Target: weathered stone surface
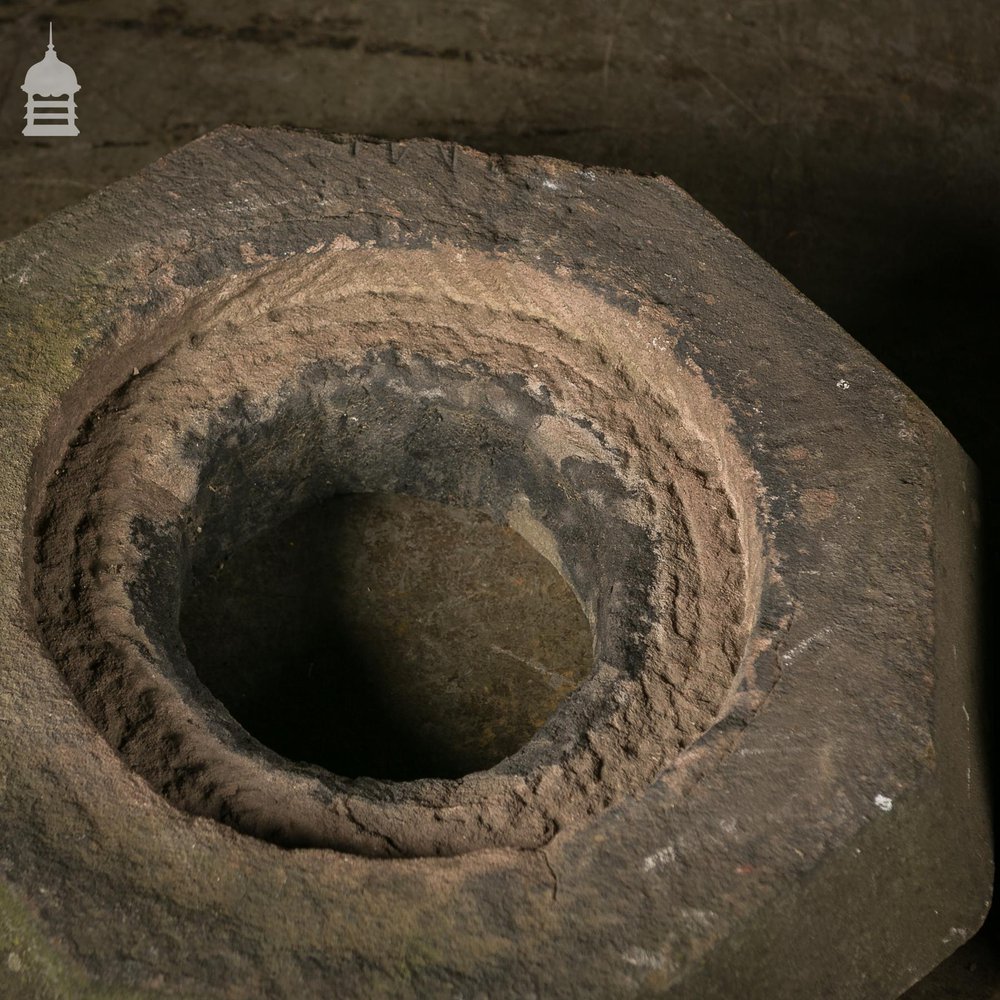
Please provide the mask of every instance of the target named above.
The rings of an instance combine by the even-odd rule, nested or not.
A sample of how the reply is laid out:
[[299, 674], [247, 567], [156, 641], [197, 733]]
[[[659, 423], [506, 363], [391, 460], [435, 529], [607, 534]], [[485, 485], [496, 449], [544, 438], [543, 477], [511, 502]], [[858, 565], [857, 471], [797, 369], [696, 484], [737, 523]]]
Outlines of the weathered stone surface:
[[[991, 870], [976, 686], [975, 472], [945, 430], [901, 384], [670, 182], [544, 160], [492, 157], [425, 140], [394, 144], [227, 127], [0, 248], [2, 414], [0, 680], [4, 985], [12, 995], [435, 995], [894, 996], [978, 927], [988, 903]], [[283, 760], [256, 743], [198, 683], [174, 634], [186, 563], [308, 498], [345, 490], [395, 492], [479, 507], [521, 532], [574, 585], [595, 632], [595, 670], [527, 745], [494, 769], [451, 781], [355, 782]], [[231, 504], [256, 489], [245, 524], [232, 517]]]

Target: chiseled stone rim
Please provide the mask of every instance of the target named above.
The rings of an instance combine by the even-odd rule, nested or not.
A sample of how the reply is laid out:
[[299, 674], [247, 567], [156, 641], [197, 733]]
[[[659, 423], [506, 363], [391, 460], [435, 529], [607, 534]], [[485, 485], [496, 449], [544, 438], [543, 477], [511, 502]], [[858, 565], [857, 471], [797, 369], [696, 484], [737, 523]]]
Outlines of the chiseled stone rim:
[[[530, 848], [642, 788], [715, 721], [738, 672], [756, 612], [761, 564], [750, 471], [727, 431], [728, 415], [698, 376], [674, 364], [668, 380], [622, 364], [615, 339], [645, 337], [653, 349], [671, 318], [651, 306], [638, 317], [609, 305], [578, 285], [496, 257], [443, 247], [430, 251], [332, 250], [206, 288], [179, 321], [163, 355], [80, 418], [81, 428], [43, 499], [35, 592], [44, 640], [87, 713], [127, 762], [175, 805], [287, 846], [325, 846], [373, 856], [451, 855], [491, 846]], [[196, 545], [240, 540], [219, 495], [262, 484], [248, 532], [327, 491], [400, 491], [479, 506], [515, 529], [556, 565], [575, 589], [595, 632], [595, 669], [523, 750], [491, 769], [453, 781], [352, 781], [280, 757], [251, 738], [197, 679], [175, 626], [186, 567]], [[512, 478], [477, 469], [478, 485], [467, 488], [453, 458], [415, 464], [390, 441], [410, 406], [410, 431], [430, 404], [438, 408], [442, 434], [458, 435], [471, 457], [475, 444], [463, 425], [505, 428], [498, 450]], [[367, 452], [368, 467], [336, 465], [329, 444], [351, 419], [383, 444]], [[281, 441], [282, 432], [311, 423], [310, 448]], [[241, 481], [211, 478], [221, 468], [238, 469]]]

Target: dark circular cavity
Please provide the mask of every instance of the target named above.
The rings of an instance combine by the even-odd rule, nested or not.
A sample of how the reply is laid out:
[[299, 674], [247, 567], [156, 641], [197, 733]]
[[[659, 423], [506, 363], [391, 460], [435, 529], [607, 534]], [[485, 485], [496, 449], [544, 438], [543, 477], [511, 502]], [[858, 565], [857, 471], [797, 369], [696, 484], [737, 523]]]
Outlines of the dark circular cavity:
[[[195, 556], [180, 610], [180, 632], [197, 676], [250, 734], [288, 759], [313, 763], [346, 777], [366, 776], [402, 781], [424, 778], [455, 778], [492, 767], [525, 745], [592, 667], [592, 639], [579, 604], [556, 570], [511, 529], [494, 524], [486, 514], [399, 495], [337, 496], [305, 507], [212, 561]], [[228, 517], [242, 522], [253, 498], [232, 497]]]
[[[536, 423], [555, 411], [545, 393], [528, 393], [523, 377], [499, 377], [480, 365], [441, 366], [419, 355], [403, 359], [395, 348], [371, 352], [362, 363], [349, 367], [330, 360], [308, 366], [296, 381], [285, 382], [266, 416], [236, 396], [214, 414], [205, 433], [189, 432], [178, 439], [181, 455], [199, 476], [196, 497], [183, 516], [160, 522], [132, 519], [135, 545], [145, 555], [129, 591], [136, 619], [162, 651], [169, 670], [218, 716], [210, 676], [199, 674], [180, 633], [180, 616], [189, 579], [221, 565], [255, 538], [265, 537], [296, 511], [308, 511], [344, 495], [393, 495], [484, 512], [483, 517], [502, 523], [523, 495], [543, 513], [567, 578], [595, 626], [593, 656], [629, 675], [636, 667], [649, 616], [641, 613], [652, 585], [653, 549], [648, 533], [616, 510], [631, 499], [610, 465], [570, 458], [557, 464], [527, 444]], [[593, 694], [575, 699], [570, 710], [554, 721], [546, 740], [506, 740], [507, 753], [481, 763], [522, 775], [557, 758], [560, 743], [575, 742], [600, 707]], [[347, 758], [347, 766], [332, 771], [339, 778], [364, 777], [406, 779], [453, 777], [477, 768], [451, 767], [444, 773], [421, 773], [413, 760], [408, 774], [373, 773]], [[220, 718], [231, 739], [249, 750], [259, 728], [239, 726], [228, 712]], [[549, 689], [530, 715], [537, 730], [559, 705]], [[545, 691], [533, 677], [530, 688]], [[326, 763], [304, 756], [303, 763]], [[262, 739], [269, 750], [282, 750]]]

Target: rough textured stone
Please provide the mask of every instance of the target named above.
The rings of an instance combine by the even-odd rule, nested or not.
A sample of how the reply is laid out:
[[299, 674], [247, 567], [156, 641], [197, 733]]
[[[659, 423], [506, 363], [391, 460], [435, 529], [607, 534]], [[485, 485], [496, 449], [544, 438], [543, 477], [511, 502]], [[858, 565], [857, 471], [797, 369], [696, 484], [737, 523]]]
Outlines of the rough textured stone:
[[[894, 995], [970, 935], [985, 913], [991, 869], [977, 717], [973, 469], [943, 428], [894, 378], [670, 182], [543, 160], [491, 157], [427, 140], [398, 144], [225, 128], [0, 249], [3, 407], [3, 714], [5, 930], [11, 991], [81, 991], [216, 995], [449, 995]], [[232, 529], [206, 468], [233, 490], [261, 488], [260, 521], [333, 483], [478, 505], [531, 540], [574, 585], [595, 630], [595, 670], [524, 748], [495, 769], [450, 782], [351, 782], [280, 759], [254, 743], [190, 676], [169, 629], [190, 552]], [[351, 460], [337, 410], [370, 428]], [[468, 461], [486, 428], [503, 428], [484, 462]], [[303, 443], [287, 440], [308, 413], [316, 418]], [[421, 439], [425, 412], [441, 425]]]

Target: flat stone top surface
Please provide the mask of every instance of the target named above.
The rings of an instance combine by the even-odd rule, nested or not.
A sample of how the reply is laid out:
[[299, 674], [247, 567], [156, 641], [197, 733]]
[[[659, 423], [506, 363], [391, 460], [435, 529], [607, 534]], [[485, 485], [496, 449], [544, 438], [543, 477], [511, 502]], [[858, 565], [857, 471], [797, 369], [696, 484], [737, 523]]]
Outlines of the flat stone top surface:
[[[10, 951], [0, 981], [14, 995], [317, 996], [334, 981], [344, 995], [728, 995], [750, 982], [770, 996], [810, 996], [822, 982], [837, 996], [888, 996], [906, 987], [974, 931], [988, 904], [990, 864], [975, 692], [974, 472], [954, 442], [913, 394], [670, 181], [540, 159], [495, 157], [425, 139], [401, 143], [232, 127], [219, 130], [0, 247], [0, 802], [0, 941]], [[360, 268], [399, 252], [490, 277], [536, 272], [560, 288], [594, 297], [622, 318], [614, 339], [582, 326], [579, 338], [603, 350], [606, 367], [641, 386], [689, 374], [707, 387], [700, 420], [724, 407], [746, 468], [761, 553], [759, 611], [719, 719], [640, 789], [531, 849], [488, 848], [448, 858], [380, 859], [324, 849], [287, 850], [173, 808], [121, 762], [79, 707], [36, 636], [26, 596], [32, 508], [83, 417], [133, 375], [156, 363], [181, 329], [176, 322], [208, 288], [238, 288], [265, 301], [270, 277], [290, 267]], [[518, 291], [482, 280], [477, 296], [509, 299], [518, 317]]]

